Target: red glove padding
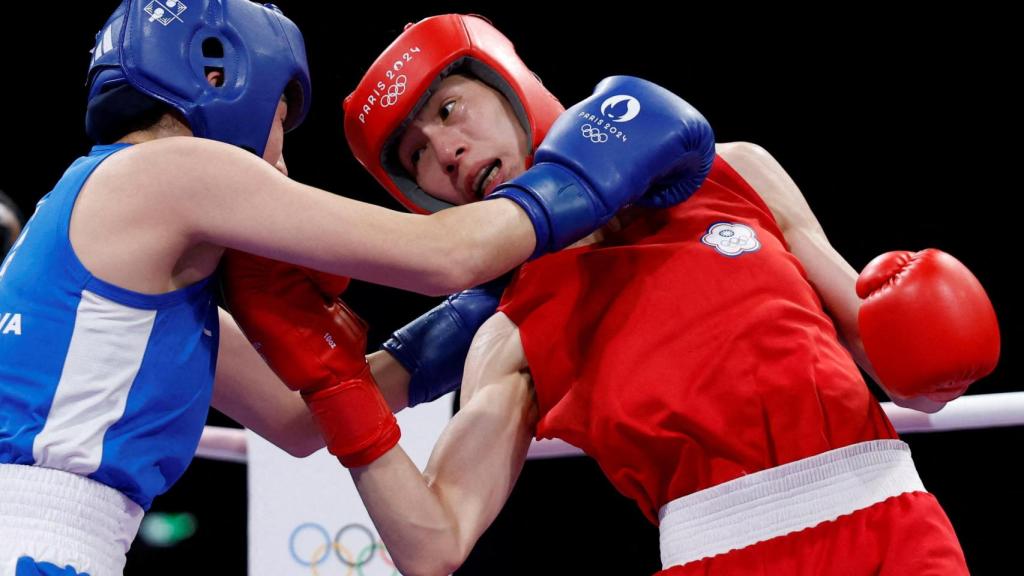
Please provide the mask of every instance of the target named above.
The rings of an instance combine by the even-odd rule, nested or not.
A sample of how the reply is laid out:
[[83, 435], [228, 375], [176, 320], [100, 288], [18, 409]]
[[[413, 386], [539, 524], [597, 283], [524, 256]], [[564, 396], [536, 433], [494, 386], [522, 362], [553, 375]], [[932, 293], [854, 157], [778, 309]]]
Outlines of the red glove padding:
[[994, 309], [979, 281], [962, 263], [942, 251], [930, 249], [915, 253], [903, 251], [886, 253], [874, 259], [861, 273], [856, 284], [857, 295], [864, 299], [859, 314], [859, 327], [866, 354], [886, 389], [891, 393], [904, 398], [923, 396], [939, 402], [946, 402], [962, 395], [970, 384], [992, 372], [998, 360], [1000, 344], [998, 325]]
[[228, 251], [225, 256], [223, 280], [226, 299], [233, 316], [249, 340], [279, 377], [292, 389], [300, 391], [320, 429], [330, 451], [347, 467], [366, 465], [393, 447], [401, 436], [398, 425], [374, 380], [365, 359], [367, 325], [336, 296], [347, 287], [348, 279], [240, 252]]

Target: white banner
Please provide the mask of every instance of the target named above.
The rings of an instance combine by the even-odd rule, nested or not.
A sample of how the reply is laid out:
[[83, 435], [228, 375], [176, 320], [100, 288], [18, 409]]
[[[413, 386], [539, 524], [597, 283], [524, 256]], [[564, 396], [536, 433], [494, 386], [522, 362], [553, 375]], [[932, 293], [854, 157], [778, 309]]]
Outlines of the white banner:
[[[324, 449], [304, 459], [294, 458], [248, 431], [249, 535], [248, 572], [250, 576], [383, 576], [397, 574], [359, 498], [349, 473]], [[401, 445], [420, 469], [424, 468], [434, 444], [451, 416], [452, 396], [448, 395], [433, 402], [402, 411], [397, 417], [402, 430]]]

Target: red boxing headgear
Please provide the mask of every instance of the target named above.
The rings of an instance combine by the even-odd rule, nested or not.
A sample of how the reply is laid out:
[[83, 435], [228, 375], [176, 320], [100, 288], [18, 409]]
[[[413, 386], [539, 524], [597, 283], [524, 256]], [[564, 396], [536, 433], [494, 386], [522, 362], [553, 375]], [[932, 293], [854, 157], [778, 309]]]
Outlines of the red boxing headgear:
[[406, 26], [405, 30], [376, 60], [344, 103], [346, 137], [355, 157], [395, 198], [412, 211], [422, 213], [435, 212], [453, 205], [428, 195], [421, 189], [401, 165], [393, 149], [407, 124], [427, 101], [438, 83], [453, 72], [467, 72], [503, 94], [511, 104], [527, 135], [531, 155], [564, 108], [518, 57], [510, 40], [481, 17], [450, 14], [431, 17]]

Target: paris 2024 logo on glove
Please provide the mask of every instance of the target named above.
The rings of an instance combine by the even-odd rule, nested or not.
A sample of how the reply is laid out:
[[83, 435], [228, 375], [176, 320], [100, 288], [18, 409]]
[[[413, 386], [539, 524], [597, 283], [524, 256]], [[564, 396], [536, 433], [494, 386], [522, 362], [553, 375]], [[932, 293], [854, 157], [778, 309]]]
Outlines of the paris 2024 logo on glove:
[[615, 127], [612, 123], [625, 123], [633, 119], [639, 114], [641, 106], [639, 101], [631, 95], [620, 94], [607, 97], [600, 106], [600, 112], [603, 118], [593, 114], [581, 111], [579, 116], [593, 123], [587, 123], [580, 126], [581, 134], [595, 144], [600, 144], [608, 141], [610, 137], [626, 142], [628, 138], [621, 128]]

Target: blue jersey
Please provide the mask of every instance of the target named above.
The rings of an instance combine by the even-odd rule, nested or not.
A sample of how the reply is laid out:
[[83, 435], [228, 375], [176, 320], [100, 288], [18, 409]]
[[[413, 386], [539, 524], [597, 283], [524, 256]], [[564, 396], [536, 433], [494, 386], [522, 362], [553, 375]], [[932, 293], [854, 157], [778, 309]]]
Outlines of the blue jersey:
[[95, 146], [88, 156], [76, 159], [52, 191], [40, 201], [34, 214], [0, 268], [0, 462], [60, 469], [85, 476], [117, 489], [147, 510], [155, 496], [165, 491], [181, 476], [195, 452], [209, 408], [218, 342], [218, 317], [209, 279], [167, 294], [148, 295], [126, 290], [93, 276], [76, 257], [68, 237], [71, 212], [84, 182], [100, 163], [126, 145]]

